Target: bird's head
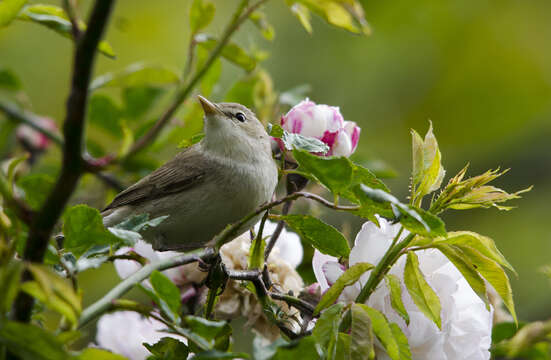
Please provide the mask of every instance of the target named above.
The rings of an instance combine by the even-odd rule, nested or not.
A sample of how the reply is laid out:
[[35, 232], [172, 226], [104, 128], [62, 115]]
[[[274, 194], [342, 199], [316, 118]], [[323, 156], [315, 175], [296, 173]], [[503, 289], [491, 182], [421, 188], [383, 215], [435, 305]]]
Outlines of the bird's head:
[[205, 123], [204, 125], [205, 135], [203, 142], [206, 149], [219, 156], [224, 156], [241, 161], [254, 161], [254, 157], [259, 154], [271, 156], [270, 140], [268, 135], [262, 124], [256, 117], [254, 113], [246, 107], [237, 103], [214, 103], [201, 96], [197, 96], [203, 108]]

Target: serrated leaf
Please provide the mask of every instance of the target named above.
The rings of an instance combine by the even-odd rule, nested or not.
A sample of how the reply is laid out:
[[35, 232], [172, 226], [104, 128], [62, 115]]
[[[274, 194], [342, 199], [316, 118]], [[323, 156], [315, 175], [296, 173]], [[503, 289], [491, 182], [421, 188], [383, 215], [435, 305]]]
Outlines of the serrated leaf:
[[176, 339], [168, 337], [164, 337], [154, 344], [149, 344], [145, 343], [143, 344], [153, 356], [147, 359], [150, 360], [172, 360], [187, 359], [189, 352], [187, 345], [180, 341]]
[[286, 215], [279, 218], [285, 221], [301, 238], [303, 241], [307, 242], [323, 253], [329, 255], [337, 257], [348, 257], [350, 250], [347, 240], [338, 230], [316, 218], [308, 215]]
[[363, 360], [367, 359], [371, 360], [375, 358], [374, 343], [374, 336], [370, 316], [357, 304], [353, 304], [351, 308], [351, 316], [352, 318], [350, 334], [351, 338], [350, 351], [350, 360]]
[[427, 282], [419, 267], [419, 262], [416, 254], [408, 251], [406, 263], [404, 270], [404, 282], [412, 299], [422, 313], [436, 324], [439, 329], [441, 329], [441, 306], [439, 298]]
[[312, 336], [316, 339], [316, 341], [326, 353], [328, 359], [334, 359], [336, 353], [339, 330], [339, 327], [342, 320], [341, 316], [344, 306], [341, 304], [335, 304], [324, 311], [317, 321], [315, 326], [312, 332]]
[[5, 345], [9, 351], [24, 360], [68, 360], [72, 357], [64, 350], [63, 345], [54, 335], [37, 326], [10, 321], [4, 321], [0, 323], [0, 344]]
[[65, 250], [71, 252], [78, 258], [85, 252], [94, 246], [99, 245], [113, 245], [122, 241], [104, 227], [102, 218], [98, 210], [84, 205], [76, 205], [69, 209], [64, 216], [63, 232], [65, 237], [64, 246]]
[[391, 274], [387, 274], [385, 277], [387, 287], [389, 288], [390, 292], [391, 305], [394, 310], [403, 318], [407, 325], [409, 325], [409, 315], [403, 303], [402, 298], [402, 293], [401, 282], [397, 276]]
[[343, 273], [337, 280], [325, 293], [316, 307], [314, 313], [316, 314], [327, 307], [335, 302], [338, 298], [346, 286], [350, 286], [357, 282], [364, 273], [375, 267], [371, 264], [367, 263], [357, 263], [352, 266]]
[[49, 176], [45, 174], [32, 174], [21, 178], [17, 181], [17, 185], [20, 189], [24, 191], [25, 195], [25, 200], [33, 210], [39, 209], [45, 201], [54, 185], [54, 180]]
[[26, 4], [27, 0], [3, 0], [0, 4], [0, 27], [8, 26], [17, 16], [22, 7]]
[[194, 34], [208, 26], [214, 18], [215, 10], [214, 4], [209, 1], [201, 0], [193, 0], [190, 10], [190, 25], [191, 33]]
[[169, 279], [164, 275], [158, 271], [154, 271], [150, 277], [150, 281], [153, 288], [160, 300], [164, 301], [168, 306], [174, 318], [178, 318], [179, 316], [181, 305], [180, 296], [180, 292], [177, 286]]
[[107, 73], [94, 79], [89, 86], [90, 90], [96, 90], [102, 87], [123, 87], [125, 88], [147, 86], [152, 87], [162, 87], [179, 83], [180, 78], [176, 71], [168, 67], [158, 65], [139, 63], [134, 63], [119, 71]]
[[[250, 55], [238, 45], [232, 42], [225, 45], [221, 53], [222, 57], [244, 69], [250, 73], [256, 66], [257, 62], [255, 58]], [[210, 51], [211, 51], [218, 45], [218, 40], [213, 37], [209, 35], [203, 34], [198, 34], [195, 38], [196, 43], [200, 46]]]
[[393, 360], [401, 360], [400, 346], [397, 339], [395, 337], [392, 329], [385, 316], [381, 312], [366, 305], [362, 304], [355, 304], [360, 308], [367, 313], [371, 321], [373, 331], [383, 346], [385, 350], [389, 357]]
[[512, 291], [509, 280], [504, 270], [493, 260], [485, 256], [478, 251], [468, 246], [457, 244], [450, 246], [462, 252], [465, 257], [470, 261], [475, 268], [477, 272], [491, 284], [502, 299], [505, 305], [513, 317], [516, 323], [517, 321], [516, 313], [512, 296]]
[[[26, 6], [20, 13], [17, 18], [20, 20], [29, 21], [47, 27], [65, 37], [72, 39], [73, 36], [71, 23], [63, 9], [57, 6], [40, 4]], [[100, 41], [98, 45], [98, 51], [107, 57], [114, 58], [115, 56], [114, 52], [110, 44], [105, 41]], [[86, 31], [86, 24], [82, 23], [82, 22], [78, 24], [81, 31]]]

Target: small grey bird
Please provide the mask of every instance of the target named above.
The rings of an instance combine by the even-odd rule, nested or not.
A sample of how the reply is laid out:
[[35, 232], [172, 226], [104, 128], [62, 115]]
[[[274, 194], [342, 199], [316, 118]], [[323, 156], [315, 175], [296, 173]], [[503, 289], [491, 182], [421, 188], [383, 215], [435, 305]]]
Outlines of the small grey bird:
[[[142, 234], [145, 240], [153, 245], [155, 250], [189, 250], [208, 245], [209, 241], [229, 224], [239, 220], [270, 200], [278, 182], [278, 171], [272, 156], [270, 139], [263, 126], [252, 111], [242, 105], [234, 103], [213, 103], [203, 97], [198, 96], [205, 114], [204, 132], [206, 136], [198, 143], [185, 149], [168, 162], [119, 194], [102, 212], [103, 219], [105, 226], [114, 226], [130, 216], [146, 213], [152, 218], [165, 215], [170, 216], [156, 227], [150, 228]], [[254, 219], [240, 230], [242, 234], [259, 219]]]

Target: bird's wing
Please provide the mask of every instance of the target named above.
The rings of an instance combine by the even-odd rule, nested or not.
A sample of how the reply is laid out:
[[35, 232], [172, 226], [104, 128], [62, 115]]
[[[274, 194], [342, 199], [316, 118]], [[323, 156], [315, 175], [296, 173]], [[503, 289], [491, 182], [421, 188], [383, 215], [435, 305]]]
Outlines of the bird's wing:
[[208, 174], [208, 165], [212, 160], [207, 159], [198, 149], [197, 145], [194, 145], [181, 152], [168, 162], [130, 187], [118, 194], [114, 199], [103, 211], [126, 205], [134, 205], [149, 200], [184, 191], [194, 187], [203, 182]]

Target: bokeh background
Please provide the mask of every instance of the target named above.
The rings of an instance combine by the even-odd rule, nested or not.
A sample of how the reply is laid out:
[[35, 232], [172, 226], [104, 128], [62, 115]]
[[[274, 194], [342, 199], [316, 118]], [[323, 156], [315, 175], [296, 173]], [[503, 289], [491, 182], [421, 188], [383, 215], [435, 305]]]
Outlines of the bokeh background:
[[[365, 1], [366, 15], [374, 33], [369, 37], [352, 35], [313, 18], [314, 34], [308, 35], [281, 0], [271, 0], [265, 8], [269, 21], [275, 26], [276, 36], [272, 42], [264, 40], [252, 25], [246, 23], [235, 39], [245, 48], [265, 49], [271, 56], [260, 65], [271, 74], [275, 91], [283, 91], [304, 84], [312, 86], [308, 95], [313, 101], [339, 106], [346, 119], [355, 121], [363, 128], [359, 147], [353, 159], [374, 166], [382, 163], [396, 172], [396, 177], [386, 180], [395, 194], [406, 200], [410, 167], [410, 127], [424, 135], [432, 119], [448, 175], [453, 175], [469, 162], [471, 176], [496, 167], [513, 169], [496, 183], [511, 192], [534, 184], [534, 190], [513, 204], [520, 208], [503, 213], [495, 209], [447, 213], [443, 216], [450, 230], [468, 229], [492, 237], [519, 273], [512, 280], [519, 316], [525, 321], [551, 317], [551, 285], [539, 268], [551, 262], [551, 2], [544, 0], [477, 0]], [[118, 54], [115, 60], [98, 57], [95, 75], [122, 69], [129, 64], [140, 61], [181, 69], [186, 59], [189, 1], [161, 0], [118, 1], [106, 38]], [[71, 42], [44, 28], [29, 23], [17, 22], [0, 31], [0, 67], [11, 69], [20, 77], [36, 113], [50, 116], [58, 121], [64, 117], [64, 105], [68, 90], [72, 50]], [[85, 287], [90, 290], [85, 301], [90, 303], [118, 281], [111, 266], [81, 274]], [[231, 84], [245, 76], [243, 70], [224, 62], [222, 77], [212, 96], [214, 100], [221, 100]], [[238, 1], [216, 0], [217, 14], [208, 32], [219, 35]], [[326, 216], [329, 221], [344, 227], [351, 241], [362, 223], [358, 218]], [[45, 159], [58, 159], [60, 153], [53, 148]], [[55, 173], [55, 166], [47, 162], [41, 167]], [[84, 14], [91, 1], [81, 1]]]

